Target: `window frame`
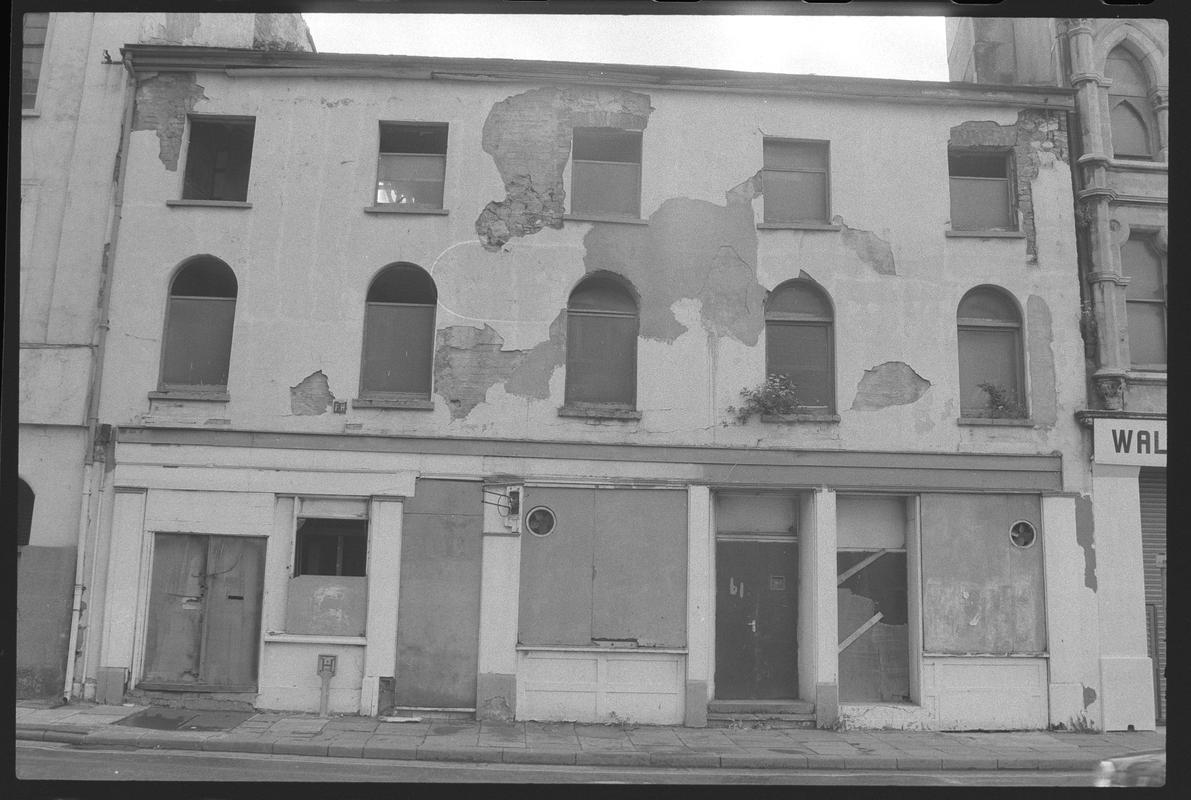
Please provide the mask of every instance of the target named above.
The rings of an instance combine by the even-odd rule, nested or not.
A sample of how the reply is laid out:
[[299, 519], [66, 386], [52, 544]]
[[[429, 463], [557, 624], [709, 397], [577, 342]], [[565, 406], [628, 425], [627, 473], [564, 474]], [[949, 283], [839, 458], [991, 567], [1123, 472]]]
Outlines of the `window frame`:
[[[347, 517], [310, 516], [298, 514], [295, 518], [295, 524], [293, 550], [293, 565], [290, 578], [307, 577], [348, 578], [369, 578], [368, 548], [370, 531], [370, 522], [369, 518]], [[335, 573], [303, 571], [306, 559], [302, 545], [305, 539], [312, 536], [327, 537], [334, 536], [336, 544], [336, 558]], [[344, 574], [343, 569], [345, 540], [358, 540], [362, 547], [360, 573]], [[349, 532], [339, 532], [333, 533], [304, 531], [305, 524], [311, 521], [345, 526], [359, 526], [361, 530]]]
[[[377, 128], [378, 137], [376, 150], [377, 156], [375, 178], [372, 189], [371, 200], [372, 209], [396, 212], [438, 212], [446, 210], [445, 195], [447, 160], [450, 132], [449, 122], [426, 122], [402, 120], [379, 120]], [[396, 156], [441, 159], [443, 177], [440, 186], [441, 201], [436, 205], [429, 203], [413, 203], [383, 202], [379, 200], [380, 192], [382, 160], [384, 156]], [[416, 128], [439, 128], [443, 129], [444, 139], [442, 153], [415, 153], [386, 151], [382, 149], [385, 137], [384, 130], [386, 126]]]
[[[964, 293], [956, 307], [956, 349], [959, 380], [957, 384], [960, 397], [960, 419], [991, 419], [1028, 420], [1031, 415], [1024, 348], [1024, 321], [1019, 304], [1012, 294], [998, 286], [985, 284], [973, 288]], [[963, 383], [964, 365], [962, 343], [963, 333], [985, 333], [993, 331], [1012, 331], [1011, 343], [1012, 349], [1012, 369], [1014, 381], [1013, 391], [1023, 413], [1021, 417], [994, 418], [991, 413], [981, 414], [968, 413], [973, 409], [965, 404], [967, 389]], [[986, 291], [997, 294], [1009, 305], [1016, 317], [1016, 321], [1000, 320], [959, 316], [959, 309], [969, 297], [979, 291]]]
[[1124, 247], [1131, 241], [1137, 241], [1139, 245], [1148, 249], [1157, 257], [1159, 273], [1157, 277], [1162, 291], [1162, 298], [1129, 298], [1129, 284], [1123, 288], [1122, 294], [1124, 298], [1126, 315], [1125, 323], [1127, 333], [1129, 329], [1129, 310], [1131, 305], [1152, 306], [1160, 306], [1163, 326], [1162, 349], [1167, 358], [1165, 363], [1134, 362], [1132, 352], [1132, 336], [1128, 341], [1129, 346], [1128, 350], [1130, 369], [1145, 372], [1168, 372], [1170, 356], [1169, 350], [1168, 303], [1169, 292], [1168, 285], [1168, 257], [1157, 245], [1155, 239], [1158, 234], [1157, 230], [1134, 229], [1129, 238], [1122, 245], [1121, 272], [1125, 274]]
[[[770, 293], [765, 302], [764, 321], [766, 333], [765, 356], [765, 371], [766, 381], [772, 375], [784, 374], [773, 370], [771, 338], [769, 334], [769, 327], [799, 327], [825, 330], [824, 350], [828, 400], [826, 405], [800, 405], [797, 413], [833, 415], [837, 413], [834, 322], [834, 306], [828, 293], [815, 282], [804, 278], [796, 278], [779, 283]], [[831, 313], [827, 317], [801, 312], [788, 312], [774, 311], [769, 308], [770, 299], [776, 296], [781, 289], [805, 289], [819, 296]]]
[[[46, 64], [45, 55], [49, 45], [52, 24], [53, 12], [37, 12], [29, 11], [22, 14], [22, 32], [21, 36], [22, 52], [22, 74], [21, 107], [22, 115], [38, 116], [40, 112], [44, 69]], [[24, 68], [26, 51], [39, 50], [37, 84], [32, 96], [32, 102], [27, 108], [25, 104], [26, 93], [24, 86]], [[45, 32], [41, 42], [31, 47], [26, 41], [28, 29], [26, 23], [29, 16], [45, 16]]]
[[[641, 218], [641, 195], [643, 174], [644, 146], [643, 130], [638, 130], [608, 126], [575, 126], [572, 130], [570, 169], [571, 170], [569, 216], [575, 218], [596, 219], [603, 218], [637, 220]], [[618, 212], [600, 208], [575, 208], [575, 199], [579, 197], [576, 164], [593, 165], [636, 165], [633, 197], [635, 201], [635, 207], [632, 213]], [[637, 161], [614, 161], [576, 158], [575, 153], [576, 140], [580, 137], [579, 132], [589, 130], [615, 131], [628, 137], [635, 137], [638, 154]]]
[[[434, 389], [434, 361], [436, 352], [438, 292], [436, 284], [428, 271], [415, 263], [398, 261], [387, 264], [376, 272], [369, 284], [365, 296], [365, 307], [360, 354], [360, 371], [358, 397], [354, 404], [359, 406], [378, 405], [408, 406], [426, 408], [431, 407]], [[430, 355], [424, 377], [425, 392], [399, 392], [368, 388], [367, 381], [369, 376], [367, 370], [369, 352], [369, 308], [383, 308], [405, 307], [412, 308], [430, 308], [429, 339]], [[409, 271], [409, 267], [421, 271], [434, 290], [435, 298], [434, 303], [421, 303], [378, 301], [367, 299], [376, 283], [389, 271]]]
[[[166, 299], [159, 362], [157, 393], [165, 395], [194, 394], [226, 399], [230, 373], [232, 348], [234, 343], [235, 319], [235, 305], [238, 301], [239, 281], [230, 265], [217, 257], [204, 254], [188, 258], [178, 265], [170, 279]], [[229, 339], [226, 358], [226, 372], [223, 384], [181, 383], [166, 382], [166, 371], [169, 348], [173, 302], [175, 299], [223, 302], [231, 302], [233, 306], [231, 317]], [[174, 295], [174, 286], [184, 271], [200, 262], [210, 261], [220, 264], [230, 272], [235, 282], [235, 296], [230, 297], [207, 295]]]
[[[830, 140], [822, 140], [799, 138], [764, 136], [762, 142], [762, 213], [763, 223], [767, 225], [829, 225], [832, 218], [831, 187], [831, 153]], [[809, 174], [822, 174], [824, 182], [823, 199], [824, 213], [822, 219], [771, 219], [765, 199], [769, 190], [765, 185], [765, 175], [770, 172]], [[821, 146], [825, 165], [822, 169], [801, 169], [770, 167], [765, 162], [765, 145], [772, 142]]]
[[[573, 410], [636, 412], [638, 395], [640, 320], [640, 300], [631, 284], [616, 274], [607, 272], [596, 272], [587, 275], [577, 283], [568, 296], [566, 308], [566, 338], [565, 355], [566, 372], [564, 382], [564, 409]], [[631, 390], [630, 396], [626, 399], [614, 401], [599, 401], [575, 397], [575, 360], [572, 356], [574, 339], [573, 328], [576, 319], [632, 319], [635, 323], [629, 376], [626, 381]], [[635, 308], [633, 312], [604, 309], [576, 309], [572, 307], [573, 298], [587, 283], [596, 283], [606, 281], [617, 286], [632, 302]]]
[[[1013, 147], [976, 147], [948, 147], [949, 207], [949, 227], [951, 232], [963, 234], [975, 234], [984, 232], [999, 233], [1017, 233], [1021, 231], [1021, 224], [1018, 213], [1016, 165], [1016, 156]], [[955, 221], [957, 196], [953, 186], [956, 180], [996, 181], [1005, 185], [1007, 205], [1005, 209], [1008, 225], [1004, 227], [958, 227]], [[961, 157], [966, 156], [997, 156], [1001, 160], [1004, 177], [971, 176], [954, 174], [952, 163], [952, 155]]]
[[[248, 205], [249, 190], [251, 186], [252, 168], [256, 148], [255, 131], [257, 117], [249, 115], [234, 115], [195, 113], [187, 113], [186, 120], [184, 164], [181, 173], [181, 189], [178, 200], [172, 204]], [[187, 196], [193, 184], [191, 171], [195, 128], [196, 123], [201, 126], [220, 124], [231, 126], [251, 126], [251, 142], [247, 155], [247, 162], [244, 173], [243, 197], [233, 198], [208, 198]], [[211, 175], [212, 185], [215, 172], [213, 168]], [[215, 194], [213, 185], [211, 194]], [[229, 152], [225, 150], [218, 152]]]
[[[1105, 76], [1112, 80], [1109, 74], [1111, 61], [1126, 62], [1143, 84], [1147, 94], [1143, 95], [1132, 94], [1122, 91], [1114, 91], [1114, 84], [1107, 87], [1104, 95], [1107, 99], [1109, 139], [1111, 155], [1114, 160], [1152, 162], [1158, 160], [1160, 145], [1158, 139], [1157, 121], [1155, 111], [1149, 94], [1153, 89], [1142, 62], [1123, 42], [1118, 42], [1106, 56], [1104, 66]], [[1143, 129], [1147, 152], [1142, 154], [1119, 153], [1116, 140], [1117, 127], [1112, 124], [1113, 116], [1122, 104], [1127, 104], [1136, 116]], [[1119, 52], [1124, 56], [1113, 56]]]

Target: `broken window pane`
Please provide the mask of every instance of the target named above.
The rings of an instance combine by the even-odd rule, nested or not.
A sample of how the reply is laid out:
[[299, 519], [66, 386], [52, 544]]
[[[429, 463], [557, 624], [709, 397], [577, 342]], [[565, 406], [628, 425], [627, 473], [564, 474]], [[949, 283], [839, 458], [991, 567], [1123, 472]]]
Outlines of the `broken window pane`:
[[298, 521], [294, 575], [365, 576], [368, 521], [356, 519], [319, 519], [305, 518]]
[[641, 132], [606, 128], [575, 128], [573, 134], [573, 148], [571, 212], [578, 214], [603, 214], [619, 216], [638, 217], [640, 212], [640, 192]]
[[764, 221], [770, 223], [797, 222], [827, 222], [829, 213], [828, 200], [828, 143], [786, 140], [766, 139], [763, 144], [763, 191]]
[[381, 122], [380, 127], [380, 149], [375, 202], [379, 205], [391, 204], [427, 208], [443, 208], [447, 125], [425, 125]]
[[246, 201], [254, 134], [254, 120], [234, 119], [190, 118], [191, 127], [182, 199], [226, 201]]
[[857, 550], [837, 552], [837, 574], [843, 575], [857, 566], [865, 564], [841, 583], [838, 590], [838, 628], [840, 641], [849, 643], [839, 654], [840, 700], [902, 702], [910, 702], [907, 576], [906, 552], [888, 552]]

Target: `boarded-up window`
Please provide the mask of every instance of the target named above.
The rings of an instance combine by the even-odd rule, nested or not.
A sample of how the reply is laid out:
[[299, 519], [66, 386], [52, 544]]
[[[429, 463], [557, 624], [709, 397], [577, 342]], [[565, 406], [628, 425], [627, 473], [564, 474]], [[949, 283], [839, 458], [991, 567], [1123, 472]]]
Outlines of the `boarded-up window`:
[[437, 294], [433, 279], [417, 265], [397, 262], [383, 269], [372, 282], [367, 295], [361, 377], [361, 394], [366, 397], [424, 399], [430, 398]]
[[959, 367], [961, 400], [961, 415], [965, 417], [1025, 417], [1027, 413], [1023, 388], [1020, 315], [1013, 300], [1000, 289], [984, 286], [971, 290], [960, 303], [957, 314]]
[[1033, 495], [993, 495], [923, 494], [921, 500], [922, 517], [921, 548], [923, 592], [922, 603], [924, 646], [927, 653], [966, 654], [1036, 654], [1046, 652], [1045, 604], [1041, 546], [1023, 548], [1013, 545], [1009, 530], [1016, 521], [1027, 521], [1044, 537], [1040, 516], [1040, 499]]
[[182, 199], [226, 201], [246, 201], [254, 137], [254, 118], [227, 118], [191, 117], [189, 143]]
[[589, 645], [599, 641], [654, 646], [686, 646], [686, 493], [672, 490], [530, 488], [522, 505], [527, 509], [545, 505], [556, 514], [556, 528], [547, 536], [522, 537], [519, 642], [531, 645]]
[[951, 229], [957, 231], [1016, 230], [1016, 221], [1010, 176], [1011, 156], [1006, 152], [960, 151], [951, 150], [949, 154], [951, 217]]
[[418, 124], [383, 122], [380, 125], [380, 142], [376, 198], [377, 205], [393, 204], [409, 207], [442, 208], [447, 140], [447, 124]]
[[766, 302], [766, 376], [784, 375], [794, 384], [800, 404], [809, 410], [834, 411], [833, 331], [831, 304], [824, 292], [809, 280], [797, 279], [780, 285], [770, 295]]
[[827, 222], [829, 215], [828, 189], [829, 185], [828, 155], [828, 142], [819, 141], [765, 139], [763, 143], [763, 191], [764, 221], [768, 223], [797, 222]]
[[1130, 279], [1125, 289], [1130, 360], [1132, 367], [1165, 369], [1167, 362], [1166, 327], [1166, 260], [1156, 247], [1152, 235], [1132, 235], [1121, 247], [1121, 262], [1123, 274]]
[[17, 547], [23, 547], [29, 544], [31, 532], [35, 495], [30, 486], [22, 479], [18, 479], [17, 512]]
[[211, 256], [198, 256], [188, 261], [176, 274], [172, 283], [167, 307], [160, 388], [220, 391], [226, 389], [229, 367], [238, 282], [230, 267], [222, 261]]
[[637, 304], [629, 290], [616, 279], [607, 275], [595, 275], [583, 281], [571, 294], [567, 309], [567, 361], [565, 399], [567, 405], [597, 404], [635, 408], [638, 322]]
[[285, 631], [292, 634], [343, 636], [362, 636], [365, 632], [369, 564], [367, 560], [369, 525], [366, 501], [353, 498], [288, 498], [281, 501], [283, 507], [292, 514], [292, 503], [298, 502], [291, 575], [287, 585]]
[[22, 109], [31, 109], [35, 107], [44, 52], [49, 14], [44, 13], [24, 13], [23, 18], [22, 51]]
[[1105, 65], [1105, 74], [1111, 81], [1108, 93], [1113, 154], [1116, 159], [1152, 160], [1154, 156], [1153, 131], [1155, 127], [1147, 80], [1139, 63], [1124, 47], [1118, 46], [1109, 55]]
[[571, 212], [577, 214], [587, 214], [636, 217], [640, 215], [641, 132], [608, 128], [578, 127], [573, 130]]

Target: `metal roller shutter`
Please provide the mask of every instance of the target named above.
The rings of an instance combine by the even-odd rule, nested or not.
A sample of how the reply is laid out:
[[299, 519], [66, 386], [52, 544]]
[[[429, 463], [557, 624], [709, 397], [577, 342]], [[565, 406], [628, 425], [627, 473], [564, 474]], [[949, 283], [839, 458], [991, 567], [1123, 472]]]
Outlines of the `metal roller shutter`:
[[1147, 617], [1151, 622], [1147, 628], [1151, 656], [1155, 659], [1156, 683], [1156, 713], [1160, 721], [1165, 721], [1166, 616], [1165, 593], [1166, 519], [1166, 470], [1161, 468], [1141, 468], [1139, 478], [1139, 495], [1144, 567], [1144, 577]]

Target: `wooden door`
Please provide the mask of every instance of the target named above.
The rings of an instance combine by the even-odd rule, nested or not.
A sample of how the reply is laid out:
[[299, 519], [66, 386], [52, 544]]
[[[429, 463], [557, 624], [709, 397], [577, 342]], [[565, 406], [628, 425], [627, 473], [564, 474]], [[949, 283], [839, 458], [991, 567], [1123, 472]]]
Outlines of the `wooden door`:
[[140, 685], [145, 688], [239, 691], [256, 691], [265, 542], [263, 538], [156, 533], [145, 646], [145, 664]]
[[716, 676], [714, 693], [718, 699], [797, 699], [797, 542], [721, 541], [717, 542]]

